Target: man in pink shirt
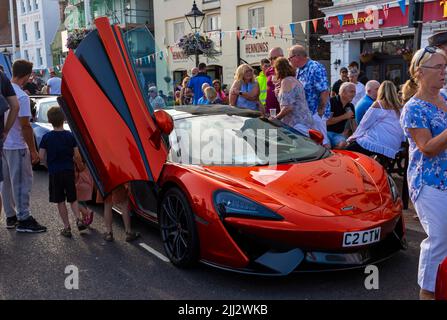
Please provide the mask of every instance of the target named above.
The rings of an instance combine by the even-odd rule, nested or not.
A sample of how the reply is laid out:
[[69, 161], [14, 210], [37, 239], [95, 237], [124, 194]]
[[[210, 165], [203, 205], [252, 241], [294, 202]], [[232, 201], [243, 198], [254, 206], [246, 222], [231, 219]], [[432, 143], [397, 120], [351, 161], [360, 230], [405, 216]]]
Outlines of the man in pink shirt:
[[266, 70], [265, 74], [267, 78], [267, 87], [266, 110], [266, 114], [270, 114], [270, 109], [275, 109], [278, 114], [280, 111], [280, 106], [275, 93], [276, 86], [280, 84], [276, 84], [275, 76], [274, 63], [276, 59], [280, 57], [284, 57], [283, 50], [279, 47], [275, 47], [270, 50], [269, 55], [269, 59], [271, 63], [271, 67]]

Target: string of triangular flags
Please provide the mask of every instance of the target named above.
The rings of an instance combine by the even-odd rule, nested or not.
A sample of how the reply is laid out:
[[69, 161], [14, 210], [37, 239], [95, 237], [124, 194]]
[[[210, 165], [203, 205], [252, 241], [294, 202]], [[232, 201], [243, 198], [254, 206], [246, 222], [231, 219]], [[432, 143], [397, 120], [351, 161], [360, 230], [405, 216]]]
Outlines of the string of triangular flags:
[[40, 76], [44, 76], [47, 72], [48, 74], [52, 71], [56, 71], [57, 73], [61, 73], [63, 65], [56, 65], [50, 68], [48, 68], [40, 69], [36, 71]]
[[[323, 25], [326, 29], [330, 29], [330, 16], [312, 19], [294, 22], [284, 25], [276, 25], [260, 28], [243, 29], [228, 31], [214, 31], [201, 33], [209, 38], [214, 38], [222, 40], [226, 37], [232, 38], [236, 37], [240, 40], [259, 37], [264, 40], [267, 37], [282, 38], [285, 36], [287, 26], [290, 30], [290, 34], [294, 39], [298, 31], [296, 27], [298, 24], [305, 35], [310, 30], [309, 23], [313, 27], [313, 31], [317, 32], [319, 21], [323, 21]], [[134, 60], [137, 65], [149, 64], [156, 61], [156, 59], [169, 59], [169, 52], [173, 53], [174, 48], [179, 46], [175, 43], [168, 46], [166, 50], [162, 50]], [[388, 19], [389, 13], [390, 5], [394, 4], [398, 4], [403, 15], [406, 16], [406, 0], [395, 0], [382, 4], [380, 9], [383, 11], [385, 19]], [[362, 11], [359, 10], [337, 15], [339, 25], [343, 26], [344, 17], [350, 13], [353, 17], [355, 25], [358, 23], [358, 17], [360, 12], [364, 12], [368, 15], [372, 14], [367, 7]]]
[[166, 58], [168, 58], [168, 49], [164, 49], [166, 50], [161, 50], [140, 58], [134, 59], [134, 61], [137, 66], [141, 65], [150, 64], [158, 59], [162, 60]]

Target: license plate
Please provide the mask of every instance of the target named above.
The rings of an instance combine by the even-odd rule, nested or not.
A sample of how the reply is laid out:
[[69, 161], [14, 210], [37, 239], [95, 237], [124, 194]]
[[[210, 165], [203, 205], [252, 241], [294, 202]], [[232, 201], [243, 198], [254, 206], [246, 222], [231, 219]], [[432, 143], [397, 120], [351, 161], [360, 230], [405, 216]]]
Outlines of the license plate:
[[380, 240], [380, 238], [381, 228], [379, 227], [374, 229], [364, 231], [354, 232], [348, 232], [344, 233], [343, 242], [343, 247], [348, 247], [361, 246], [381, 241]]

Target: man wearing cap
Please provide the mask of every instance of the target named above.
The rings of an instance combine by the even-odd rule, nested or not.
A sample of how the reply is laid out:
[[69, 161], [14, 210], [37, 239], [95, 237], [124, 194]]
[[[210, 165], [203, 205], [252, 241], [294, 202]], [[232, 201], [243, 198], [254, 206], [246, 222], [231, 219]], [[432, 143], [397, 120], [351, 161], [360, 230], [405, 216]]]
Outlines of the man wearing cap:
[[331, 92], [331, 97], [333, 97], [339, 94], [339, 91], [340, 87], [344, 82], [348, 82], [349, 81], [348, 74], [348, 70], [346, 67], [342, 67], [340, 70], [340, 79], [335, 82], [332, 87]]
[[428, 40], [429, 46], [434, 46], [439, 48], [443, 50], [447, 53], [447, 31], [443, 31], [435, 34], [429, 37]]

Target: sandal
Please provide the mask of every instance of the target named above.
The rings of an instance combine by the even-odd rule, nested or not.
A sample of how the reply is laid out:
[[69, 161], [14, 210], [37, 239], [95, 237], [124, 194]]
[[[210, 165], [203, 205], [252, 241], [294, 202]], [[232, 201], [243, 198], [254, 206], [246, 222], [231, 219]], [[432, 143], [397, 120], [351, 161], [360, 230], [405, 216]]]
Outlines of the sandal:
[[141, 237], [141, 234], [137, 232], [126, 232], [126, 242], [131, 242]]
[[94, 214], [92, 210], [89, 210], [88, 214], [83, 218], [83, 221], [84, 225], [88, 226], [92, 224], [93, 220], [93, 214]]
[[106, 232], [105, 234], [104, 232], [103, 238], [105, 241], [110, 242], [114, 241], [114, 239], [113, 232]]
[[71, 228], [69, 227], [67, 228], [65, 228], [61, 230], [60, 234], [65, 237], [67, 238], [71, 238], [72, 237]]
[[76, 221], [77, 227], [79, 231], [82, 231], [87, 229], [87, 227], [82, 220], [83, 219], [77, 219]]

